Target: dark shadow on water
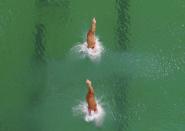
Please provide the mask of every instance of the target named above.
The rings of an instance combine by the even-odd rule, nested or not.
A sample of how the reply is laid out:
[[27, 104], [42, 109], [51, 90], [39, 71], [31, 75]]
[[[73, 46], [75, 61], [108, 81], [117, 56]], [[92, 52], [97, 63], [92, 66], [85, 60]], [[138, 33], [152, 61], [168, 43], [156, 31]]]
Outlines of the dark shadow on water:
[[115, 131], [126, 131], [128, 128], [128, 118], [127, 103], [128, 105], [127, 97], [128, 81], [127, 77], [122, 75], [123, 74], [116, 73], [114, 74], [112, 74], [110, 79], [114, 82], [113, 83], [111, 86], [112, 90], [111, 95], [113, 101], [112, 102], [111, 106], [113, 107], [112, 109], [113, 115], [115, 119], [116, 127]]
[[131, 1], [127, 0], [116, 0], [116, 7], [118, 15], [117, 22], [117, 29], [116, 34], [118, 42], [117, 48], [122, 50], [126, 50], [128, 47], [129, 37], [128, 39], [129, 31], [130, 20], [129, 13], [129, 2]]
[[[36, 0], [35, 5], [37, 9], [36, 16], [37, 14], [37, 22], [35, 23], [42, 23], [46, 28], [48, 33], [45, 33], [45, 38], [49, 39], [49, 41], [47, 41], [48, 49], [52, 50], [56, 48], [56, 46], [52, 46], [51, 46], [54, 41], [55, 43], [57, 39], [57, 45], [59, 40], [61, 44], [62, 43], [64, 39], [61, 38], [64, 36], [64, 35], [60, 37], [59, 34], [61, 34], [62, 29], [67, 28], [68, 28], [68, 24], [70, 21], [70, 1], [68, 0]], [[51, 52], [47, 57], [51, 58], [55, 53]], [[59, 52], [62, 53], [59, 55], [64, 55], [63, 53], [64, 51]], [[62, 46], [60, 44], [61, 49], [63, 50]], [[54, 44], [56, 45], [56, 43]], [[58, 52], [57, 54], [59, 54]], [[57, 30], [54, 30], [55, 29]]]
[[59, 6], [68, 7], [69, 3], [69, 1], [67, 0], [38, 0], [39, 5], [42, 6], [52, 6], [50, 5], [54, 6], [58, 6], [61, 7]]
[[35, 37], [35, 54], [36, 60], [41, 62], [45, 62], [45, 28], [43, 24], [38, 24], [34, 27], [36, 28]]
[[[53, 19], [51, 14], [45, 14], [45, 12], [46, 11], [42, 10], [42, 7], [46, 9], [48, 12], [52, 12], [56, 9], [58, 9], [57, 12], [53, 12], [55, 13], [59, 15], [59, 14], [63, 16], [64, 15], [65, 16], [64, 12], [63, 11], [69, 8], [69, 1], [67, 0], [36, 0], [36, 7], [38, 8], [37, 13], [38, 17], [38, 21], [36, 22], [34, 34], [34, 47], [35, 51], [32, 62], [33, 78], [35, 82], [34, 81], [33, 87], [34, 89], [32, 94], [30, 97], [31, 104], [33, 107], [39, 105], [43, 96], [43, 92], [45, 91], [47, 80], [47, 67], [49, 60], [47, 54], [46, 48], [46, 44], [47, 32], [45, 32], [49, 30], [48, 28], [48, 24], [45, 24], [45, 22], [43, 18], [51, 17], [51, 20], [56, 20], [58, 19]], [[48, 7], [54, 7], [52, 8], [46, 8]], [[58, 13], [61, 12], [63, 13]], [[50, 20], [50, 19], [46, 19], [49, 20]], [[40, 9], [41, 7], [41, 11]]]
[[46, 30], [44, 25], [42, 24], [37, 24], [35, 25], [34, 38], [33, 42], [34, 44], [34, 54], [30, 66], [31, 64], [31, 75], [30, 79], [31, 87], [29, 90], [29, 100], [28, 112], [25, 119], [27, 119], [27, 123], [25, 123], [27, 130], [28, 131], [37, 131], [41, 130], [41, 126], [39, 123], [40, 115], [38, 111], [37, 110], [39, 109], [43, 102], [45, 98], [44, 94], [46, 89], [47, 77], [47, 62], [45, 52], [45, 45], [46, 41], [45, 38], [45, 34]]

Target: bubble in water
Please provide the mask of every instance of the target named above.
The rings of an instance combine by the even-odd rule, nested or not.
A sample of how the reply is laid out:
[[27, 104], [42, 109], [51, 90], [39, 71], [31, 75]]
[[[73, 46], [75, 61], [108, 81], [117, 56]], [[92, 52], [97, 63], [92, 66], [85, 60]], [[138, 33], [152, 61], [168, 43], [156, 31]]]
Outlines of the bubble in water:
[[105, 112], [102, 106], [102, 104], [98, 99], [97, 102], [97, 112], [91, 111], [91, 114], [89, 114], [88, 110], [87, 106], [88, 107], [87, 103], [85, 102], [80, 102], [80, 104], [74, 107], [73, 108], [73, 112], [75, 116], [82, 116], [86, 122], [95, 122], [96, 127], [97, 126], [101, 126], [103, 123], [104, 118], [105, 114]]
[[102, 53], [104, 52], [104, 48], [103, 48], [102, 44], [96, 36], [96, 45], [94, 49], [88, 48], [87, 47], [87, 42], [81, 43], [79, 43], [79, 44], [75, 46], [71, 49], [73, 53], [77, 53], [79, 56], [83, 58], [88, 57], [92, 60], [96, 60], [101, 58]]

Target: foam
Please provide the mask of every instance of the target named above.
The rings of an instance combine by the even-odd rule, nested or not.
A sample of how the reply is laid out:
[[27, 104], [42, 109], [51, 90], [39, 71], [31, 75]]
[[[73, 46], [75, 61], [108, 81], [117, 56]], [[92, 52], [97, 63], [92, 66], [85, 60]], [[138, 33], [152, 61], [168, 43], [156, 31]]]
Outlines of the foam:
[[92, 60], [96, 60], [101, 58], [102, 53], [104, 52], [104, 48], [103, 48], [102, 44], [96, 36], [96, 45], [94, 49], [88, 48], [87, 47], [87, 42], [79, 43], [77, 43], [79, 44], [75, 46], [71, 49], [72, 51], [72, 52], [76, 53], [82, 58], [88, 57], [89, 58]]
[[104, 118], [105, 114], [105, 112], [102, 106], [103, 102], [102, 104], [98, 99], [97, 101], [97, 112], [91, 111], [91, 114], [89, 114], [88, 110], [87, 106], [88, 107], [87, 103], [84, 101], [83, 103], [82, 101], [77, 105], [74, 107], [73, 108], [73, 112], [75, 116], [79, 116], [83, 117], [83, 119], [87, 122], [94, 122], [96, 126], [101, 126], [103, 123]]

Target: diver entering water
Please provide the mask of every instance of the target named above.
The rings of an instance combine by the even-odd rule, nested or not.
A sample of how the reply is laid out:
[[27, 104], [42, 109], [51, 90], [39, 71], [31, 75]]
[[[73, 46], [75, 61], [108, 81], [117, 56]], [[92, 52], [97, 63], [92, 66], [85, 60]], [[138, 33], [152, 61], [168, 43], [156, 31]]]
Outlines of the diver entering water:
[[94, 89], [93, 88], [90, 80], [86, 80], [86, 83], [88, 88], [88, 92], [86, 98], [86, 99], [88, 106], [88, 111], [90, 115], [92, 110], [93, 111], [96, 112], [97, 110], [97, 106], [94, 96]]
[[91, 27], [88, 32], [87, 35], [87, 48], [89, 48], [94, 49], [96, 44], [96, 39], [95, 35], [96, 27], [96, 20], [94, 17], [92, 21]]

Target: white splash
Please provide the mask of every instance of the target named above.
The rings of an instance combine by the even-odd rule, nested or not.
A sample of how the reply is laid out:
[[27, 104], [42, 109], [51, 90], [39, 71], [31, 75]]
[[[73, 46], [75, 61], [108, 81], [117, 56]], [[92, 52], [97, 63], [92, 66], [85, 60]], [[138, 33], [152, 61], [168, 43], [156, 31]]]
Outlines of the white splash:
[[88, 57], [92, 60], [100, 59], [103, 52], [104, 52], [104, 48], [103, 48], [102, 44], [96, 36], [96, 45], [94, 49], [88, 48], [87, 47], [87, 42], [81, 43], [80, 43], [72, 48], [72, 50], [71, 48], [72, 52], [79, 54], [82, 58]]
[[86, 122], [95, 122], [96, 127], [97, 126], [101, 126], [103, 123], [104, 118], [105, 114], [105, 112], [102, 106], [102, 104], [98, 99], [97, 102], [97, 112], [91, 111], [91, 114], [89, 114], [88, 110], [87, 106], [88, 107], [87, 103], [85, 102], [80, 102], [80, 104], [74, 107], [73, 108], [73, 112], [75, 116], [82, 116]]

